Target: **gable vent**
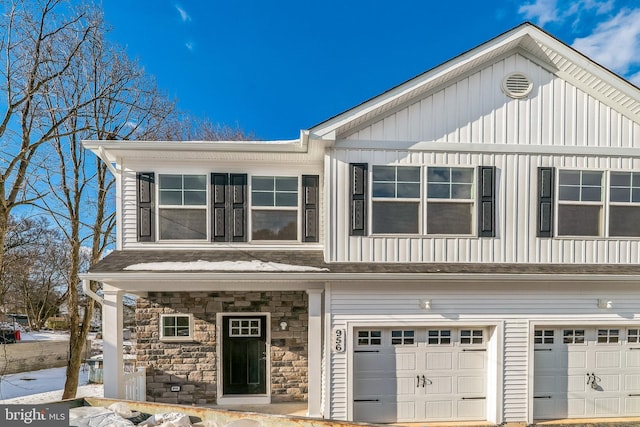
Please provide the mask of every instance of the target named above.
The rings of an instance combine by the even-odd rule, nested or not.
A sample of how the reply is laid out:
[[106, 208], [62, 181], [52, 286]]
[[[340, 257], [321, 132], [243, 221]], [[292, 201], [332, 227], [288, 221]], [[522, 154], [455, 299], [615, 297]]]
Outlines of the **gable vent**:
[[502, 84], [502, 89], [504, 93], [508, 96], [512, 98], [522, 98], [527, 96], [531, 92], [533, 87], [533, 83], [529, 77], [521, 73], [512, 73], [504, 78]]

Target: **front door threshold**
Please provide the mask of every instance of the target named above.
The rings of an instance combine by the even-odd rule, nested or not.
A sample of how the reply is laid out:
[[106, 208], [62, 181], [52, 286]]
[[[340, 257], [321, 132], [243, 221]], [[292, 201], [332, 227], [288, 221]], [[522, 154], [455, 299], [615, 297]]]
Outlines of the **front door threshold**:
[[218, 397], [217, 401], [217, 405], [266, 405], [271, 403], [271, 399], [269, 395], [234, 395], [232, 396], [224, 396]]

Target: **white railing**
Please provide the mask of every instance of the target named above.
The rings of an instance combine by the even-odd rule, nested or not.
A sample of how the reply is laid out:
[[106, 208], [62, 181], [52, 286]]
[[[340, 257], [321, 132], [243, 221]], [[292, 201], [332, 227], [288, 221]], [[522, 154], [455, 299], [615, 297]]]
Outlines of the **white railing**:
[[125, 400], [138, 401], [142, 402], [146, 401], [146, 369], [143, 367], [138, 367], [136, 371], [129, 373], [124, 373]]

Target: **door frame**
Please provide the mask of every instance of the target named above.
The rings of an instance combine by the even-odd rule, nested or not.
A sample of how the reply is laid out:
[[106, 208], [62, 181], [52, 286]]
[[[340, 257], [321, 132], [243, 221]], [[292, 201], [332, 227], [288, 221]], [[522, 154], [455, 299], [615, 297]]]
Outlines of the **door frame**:
[[[271, 313], [265, 312], [222, 312], [216, 314], [216, 383], [217, 397], [216, 401], [218, 405], [239, 404], [271, 404]], [[223, 377], [224, 373], [223, 364], [223, 326], [222, 322], [224, 317], [264, 317], [266, 320], [266, 335], [265, 339], [266, 353], [266, 366], [265, 370], [266, 380], [266, 394], [261, 394], [237, 395], [238, 394], [224, 396], [223, 391]]]

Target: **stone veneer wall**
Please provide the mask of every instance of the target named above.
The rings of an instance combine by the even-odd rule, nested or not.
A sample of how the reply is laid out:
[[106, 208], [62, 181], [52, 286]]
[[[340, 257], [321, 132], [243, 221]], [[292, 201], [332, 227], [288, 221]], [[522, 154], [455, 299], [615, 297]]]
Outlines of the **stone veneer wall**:
[[[137, 355], [138, 366], [147, 367], [147, 401], [186, 404], [207, 404], [216, 402], [216, 379], [217, 375], [216, 356], [216, 313], [251, 312], [271, 313], [271, 394], [273, 402], [303, 401], [307, 400], [307, 353], [308, 299], [305, 291], [276, 291], [272, 292], [189, 292], [151, 293], [145, 298], [139, 298], [136, 309]], [[159, 315], [173, 313], [194, 314], [194, 341], [178, 343], [160, 342], [159, 337]], [[289, 325], [287, 331], [281, 331], [279, 325], [284, 319]], [[181, 392], [170, 392], [171, 385], [181, 385]]]

